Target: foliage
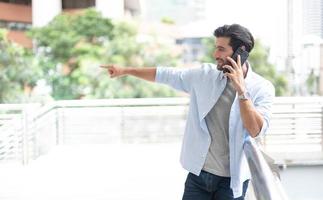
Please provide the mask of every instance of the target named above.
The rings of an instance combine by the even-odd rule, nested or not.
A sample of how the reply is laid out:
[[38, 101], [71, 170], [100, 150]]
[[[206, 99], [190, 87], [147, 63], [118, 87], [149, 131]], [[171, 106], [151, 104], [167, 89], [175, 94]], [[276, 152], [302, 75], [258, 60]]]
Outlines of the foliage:
[[287, 80], [284, 75], [280, 74], [277, 73], [273, 64], [272, 64], [268, 61], [269, 49], [263, 46], [259, 40], [256, 40], [254, 48], [251, 53], [248, 60], [249, 60], [252, 66], [253, 71], [261, 75], [265, 78], [272, 82], [275, 87], [276, 92], [276, 96], [282, 96], [286, 94], [287, 92]]
[[9, 42], [6, 38], [7, 31], [0, 28], [0, 52], [1, 50], [0, 59], [0, 86], [0, 103], [6, 103], [10, 102], [13, 103], [22, 101], [25, 88], [31, 88], [35, 86], [37, 81], [41, 76], [41, 72], [37, 66], [31, 52], [21, 47], [16, 44]]
[[130, 22], [116, 22], [102, 17], [96, 10], [89, 9], [78, 15], [63, 14], [58, 16], [50, 23], [46, 27], [32, 29], [29, 34], [37, 42], [37, 56], [40, 61], [44, 75], [44, 78], [52, 88], [52, 96], [56, 99], [102, 98], [141, 97], [174, 96], [175, 92], [160, 86], [145, 83], [134, 78], [126, 77], [114, 80], [108, 78], [105, 71], [99, 68], [99, 63], [112, 63], [123, 66], [143, 66], [146, 64], [151, 64], [151, 60], [156, 61], [153, 63], [166, 64], [172, 64], [176, 63], [177, 57], [171, 55], [170, 51], [164, 46], [160, 46], [162, 50], [156, 51], [150, 51], [152, 46], [157, 45], [150, 42], [140, 43], [137, 40], [137, 30], [136, 25]]

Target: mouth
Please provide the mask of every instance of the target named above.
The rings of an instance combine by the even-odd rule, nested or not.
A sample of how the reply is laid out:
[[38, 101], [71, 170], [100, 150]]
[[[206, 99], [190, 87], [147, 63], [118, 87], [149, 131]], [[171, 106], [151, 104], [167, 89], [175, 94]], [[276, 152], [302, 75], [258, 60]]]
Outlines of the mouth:
[[223, 71], [224, 70], [223, 65], [224, 67], [224, 61], [222, 59], [218, 59], [216, 60], [217, 64], [217, 68], [218, 70]]

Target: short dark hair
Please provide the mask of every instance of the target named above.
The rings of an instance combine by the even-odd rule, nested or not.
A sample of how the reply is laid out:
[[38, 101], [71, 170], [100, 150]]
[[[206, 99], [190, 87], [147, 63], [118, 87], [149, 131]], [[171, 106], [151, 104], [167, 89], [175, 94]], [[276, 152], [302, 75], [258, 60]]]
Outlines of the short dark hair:
[[249, 52], [253, 49], [254, 45], [254, 39], [252, 35], [248, 29], [238, 24], [233, 24], [231, 25], [225, 25], [217, 28], [214, 32], [214, 36], [218, 38], [219, 37], [229, 37], [230, 39], [230, 43], [228, 44], [232, 47], [233, 51], [234, 51], [240, 47], [241, 46], [245, 46], [245, 50]]

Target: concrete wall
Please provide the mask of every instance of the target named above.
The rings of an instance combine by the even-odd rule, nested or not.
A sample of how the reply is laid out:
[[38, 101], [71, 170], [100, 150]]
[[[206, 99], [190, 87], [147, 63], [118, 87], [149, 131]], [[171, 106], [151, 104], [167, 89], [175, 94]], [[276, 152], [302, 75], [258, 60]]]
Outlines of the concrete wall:
[[119, 1], [113, 0], [96, 0], [96, 9], [100, 12], [101, 12], [104, 17], [113, 18], [122, 18], [124, 15], [124, 1], [118, 0]]
[[47, 1], [41, 0], [33, 0], [32, 3], [32, 18], [33, 26], [38, 27], [44, 26], [45, 25], [51, 21], [54, 17], [60, 13], [61, 13], [62, 9], [61, 0], [51, 0]]

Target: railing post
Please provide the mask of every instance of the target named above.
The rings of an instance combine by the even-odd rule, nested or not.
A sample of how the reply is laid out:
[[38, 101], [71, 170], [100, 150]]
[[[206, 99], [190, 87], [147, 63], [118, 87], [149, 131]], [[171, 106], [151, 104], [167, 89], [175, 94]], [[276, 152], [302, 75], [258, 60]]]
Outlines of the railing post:
[[[294, 117], [292, 119], [292, 128], [293, 132], [291, 133], [296, 137], [297, 137], [296, 126], [297, 120], [294, 114]], [[292, 109], [294, 113], [296, 108], [296, 104], [294, 101], [292, 104]]]
[[321, 150], [323, 154], [323, 105], [321, 108]]
[[54, 109], [56, 110], [56, 145], [59, 145], [64, 144], [65, 140], [64, 142], [65, 127], [65, 123], [64, 121], [65, 113], [64, 115], [65, 107], [63, 106], [58, 106], [56, 105]]
[[22, 114], [22, 120], [21, 118], [22, 126], [22, 161], [23, 165], [27, 165], [28, 163], [28, 115], [27, 110], [28, 109], [24, 108]]
[[59, 145], [60, 143], [60, 129], [59, 131], [60, 127], [60, 121], [59, 123], [60, 117], [59, 110], [58, 108], [54, 109], [56, 110], [55, 115], [55, 121], [56, 137], [56, 145]]
[[127, 139], [125, 133], [125, 106], [121, 106], [121, 121], [120, 128], [121, 128], [120, 132], [121, 136], [120, 139], [121, 137], [121, 142], [127, 142]]

